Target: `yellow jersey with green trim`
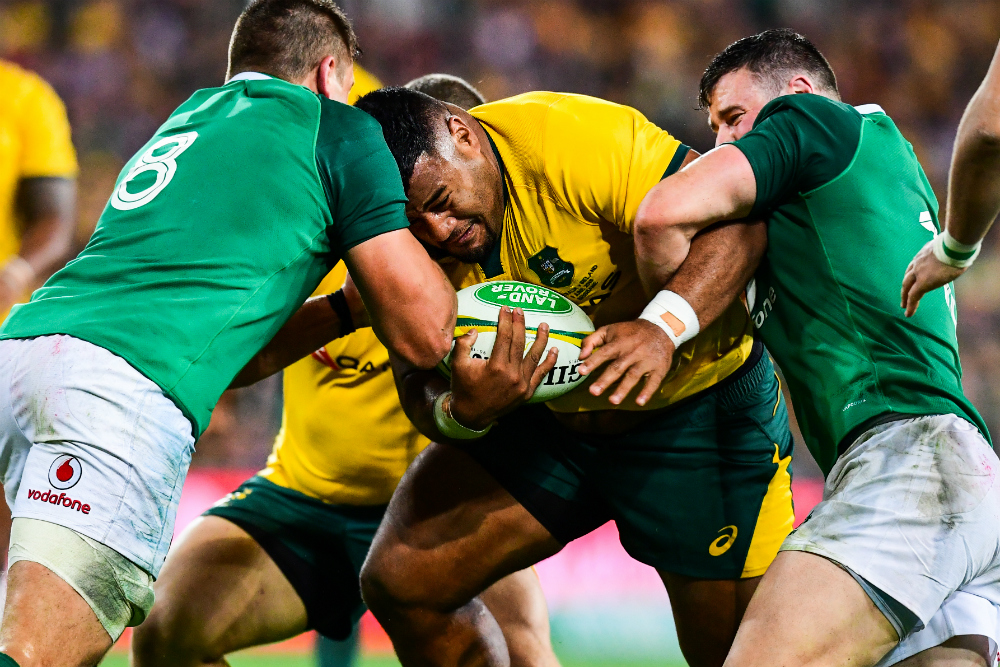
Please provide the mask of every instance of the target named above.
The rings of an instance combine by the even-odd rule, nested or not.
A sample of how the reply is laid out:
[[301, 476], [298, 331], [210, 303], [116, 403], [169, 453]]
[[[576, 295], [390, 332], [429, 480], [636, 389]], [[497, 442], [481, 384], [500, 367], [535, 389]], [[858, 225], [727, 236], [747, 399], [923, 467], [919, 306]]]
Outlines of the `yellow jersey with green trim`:
[[[648, 301], [639, 282], [631, 233], [639, 203], [655, 184], [678, 169], [690, 149], [632, 108], [581, 95], [545, 92], [532, 92], [475, 107], [470, 112], [485, 128], [502, 169], [505, 209], [502, 234], [491, 258], [476, 267], [476, 281], [516, 280], [552, 288], [583, 308], [597, 326], [637, 318]], [[662, 408], [712, 386], [738, 369], [749, 356], [753, 343], [749, 316], [738, 300], [715, 322], [678, 350], [673, 370], [652, 400], [640, 408], [633, 400], [639, 388], [616, 409], [637, 410]], [[547, 405], [560, 413], [613, 408], [605, 396], [594, 397], [587, 391], [589, 381]]]
[[41, 177], [75, 177], [77, 170], [76, 156], [70, 137], [70, 128], [65, 109], [57, 94], [42, 78], [11, 63], [0, 60], [0, 265], [20, 250], [20, 233], [15, 211], [15, 200], [19, 183], [22, 179]]

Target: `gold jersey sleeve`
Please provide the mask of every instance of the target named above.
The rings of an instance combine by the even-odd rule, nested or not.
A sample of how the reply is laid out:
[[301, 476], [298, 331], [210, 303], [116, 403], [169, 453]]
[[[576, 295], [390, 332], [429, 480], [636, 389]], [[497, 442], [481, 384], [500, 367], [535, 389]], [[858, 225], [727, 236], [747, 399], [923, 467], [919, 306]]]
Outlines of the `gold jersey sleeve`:
[[[370, 505], [387, 503], [407, 466], [429, 441], [417, 432], [404, 413], [397, 396], [387, 352], [369, 327], [331, 342], [313, 354], [289, 366], [284, 373], [284, 402], [282, 427], [262, 476], [275, 483], [329, 503], [359, 505]], [[347, 273], [341, 262], [322, 282], [316, 293], [325, 294], [339, 289]]]
[[[478, 280], [511, 279], [542, 285], [556, 290], [585, 309], [597, 326], [638, 317], [647, 301], [638, 279], [631, 232], [638, 206], [651, 187], [679, 168], [688, 150], [682, 143], [652, 123], [635, 109], [585, 96], [545, 92], [532, 92], [477, 107], [470, 113], [482, 123], [492, 141], [501, 163], [507, 200], [502, 234], [496, 257], [477, 268]], [[674, 368], [654, 399], [641, 409], [632, 395], [616, 408], [632, 410], [662, 408], [714, 385], [740, 367], [749, 356], [753, 344], [749, 316], [738, 301], [719, 319], [678, 351]], [[572, 392], [548, 404], [551, 409], [566, 412], [612, 408], [605, 397], [591, 397], [585, 383]]]
[[75, 177], [77, 170], [76, 155], [71, 141], [69, 124], [64, 105], [52, 88], [40, 77], [11, 63], [0, 61], [0, 264], [20, 249], [20, 241], [15, 213], [15, 199], [19, 182], [24, 178], [45, 177]]

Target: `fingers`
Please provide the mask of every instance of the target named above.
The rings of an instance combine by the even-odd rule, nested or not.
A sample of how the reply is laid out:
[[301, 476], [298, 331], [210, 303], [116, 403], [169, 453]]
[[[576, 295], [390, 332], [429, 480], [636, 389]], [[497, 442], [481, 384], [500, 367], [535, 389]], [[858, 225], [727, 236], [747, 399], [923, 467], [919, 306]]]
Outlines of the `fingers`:
[[522, 365], [530, 369], [534, 369], [538, 364], [543, 354], [548, 341], [549, 325], [545, 323], [541, 323], [537, 329], [536, 336], [527, 354], [522, 361]]
[[582, 375], [587, 375], [611, 359], [619, 356], [617, 346], [604, 339], [600, 346], [592, 349], [587, 361], [578, 368], [578, 372]]
[[516, 308], [512, 313], [512, 337], [509, 346], [509, 362], [513, 364], [521, 363], [524, 356], [525, 338], [525, 318], [522, 308]]
[[497, 333], [490, 359], [495, 364], [501, 362], [505, 363], [510, 359], [511, 343], [513, 336], [513, 312], [508, 306], [502, 306], [498, 314]]
[[[579, 358], [583, 360], [587, 359], [595, 349], [601, 346], [605, 343], [607, 335], [607, 327], [602, 327], [585, 338], [582, 345]], [[586, 364], [578, 369], [581, 375], [586, 375], [591, 368], [596, 368], [596, 365]], [[584, 368], [586, 365], [586, 371]]]
[[478, 337], [478, 331], [475, 329], [471, 329], [465, 334], [455, 338], [455, 347], [451, 359], [451, 364], [453, 368], [462, 366], [471, 360], [471, 354], [473, 346]]
[[614, 392], [609, 398], [609, 402], [614, 405], [619, 405], [642, 378], [645, 374], [643, 364], [632, 364], [625, 373]]
[[628, 363], [621, 359], [616, 359], [608, 364], [604, 371], [595, 382], [590, 385], [589, 390], [592, 395], [599, 396], [604, 392], [604, 390], [619, 380], [629, 367]]
[[913, 263], [912, 261], [905, 272], [901, 290], [901, 307], [907, 310], [907, 317], [911, 315], [909, 304], [910, 300], [910, 293], [912, 288], [916, 282], [916, 274]]
[[636, 401], [638, 405], [643, 406], [648, 402], [659, 389], [663, 381], [670, 366], [668, 364], [666, 367], [656, 368], [646, 375], [646, 379], [641, 393], [637, 396]]
[[528, 398], [532, 397], [544, 378], [552, 371], [558, 360], [558, 349], [553, 346], [548, 352], [544, 360], [535, 369], [532, 375], [529, 386]]

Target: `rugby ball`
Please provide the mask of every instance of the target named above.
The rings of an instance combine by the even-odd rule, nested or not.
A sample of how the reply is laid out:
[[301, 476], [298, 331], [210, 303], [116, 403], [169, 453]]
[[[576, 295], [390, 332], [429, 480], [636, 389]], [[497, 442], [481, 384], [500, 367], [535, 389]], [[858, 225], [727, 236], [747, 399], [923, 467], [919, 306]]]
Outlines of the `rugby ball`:
[[[535, 339], [537, 328], [544, 321], [550, 328], [547, 348], [558, 348], [558, 359], [556, 365], [538, 387], [530, 402], [534, 403], [552, 400], [566, 393], [581, 383], [584, 378], [578, 372], [580, 348], [584, 338], [595, 330], [592, 322], [582, 309], [554, 290], [536, 285], [514, 281], [494, 281], [468, 287], [457, 293], [458, 309], [455, 336], [459, 337], [474, 328], [479, 332], [471, 353], [474, 358], [489, 359], [496, 337], [500, 307], [522, 308], [525, 317], [526, 333], [525, 355]], [[451, 359], [450, 353], [439, 365], [439, 369], [446, 377], [450, 377]]]

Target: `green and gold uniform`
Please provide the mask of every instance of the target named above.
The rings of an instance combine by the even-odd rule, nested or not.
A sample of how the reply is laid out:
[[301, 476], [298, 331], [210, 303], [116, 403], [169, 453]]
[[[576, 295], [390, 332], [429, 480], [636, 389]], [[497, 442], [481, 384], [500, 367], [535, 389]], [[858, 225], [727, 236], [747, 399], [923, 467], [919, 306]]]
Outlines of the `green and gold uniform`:
[[[829, 472], [840, 452], [861, 433], [879, 421], [902, 415], [956, 414], [976, 425], [985, 437], [990, 438], [981, 416], [963, 394], [956, 333], [956, 308], [951, 286], [926, 294], [915, 316], [906, 319], [899, 305], [899, 283], [910, 260], [939, 229], [937, 200], [911, 147], [888, 116], [876, 105], [856, 108], [818, 95], [802, 94], [776, 98], [762, 109], [752, 130], [734, 144], [750, 160], [757, 182], [757, 196], [752, 215], [768, 220], [768, 250], [757, 273], [753, 293], [753, 320], [786, 377], [804, 439], [825, 474]], [[877, 253], [878, 261], [869, 261], [868, 253]]]
[[[635, 405], [633, 392], [617, 409], [650, 413], [639, 425], [616, 435], [577, 434], [561, 425], [555, 414], [612, 409], [605, 396], [592, 397], [585, 384], [545, 406], [526, 406], [501, 419], [486, 437], [462, 445], [561, 542], [566, 543], [614, 518], [624, 547], [634, 557], [657, 568], [694, 577], [721, 579], [758, 576], [765, 570], [793, 525], [789, 467], [792, 445], [785, 406], [768, 357], [753, 339], [747, 310], [737, 301], [712, 325], [677, 351], [675, 368], [647, 406]], [[630, 108], [583, 96], [535, 92], [480, 106], [470, 112], [485, 128], [501, 166], [505, 201], [503, 232], [491, 258], [474, 269], [474, 282], [511, 278], [552, 288], [584, 308], [598, 326], [637, 317], [647, 301], [638, 280], [631, 232], [637, 209], [648, 190], [680, 167], [688, 148]]]

